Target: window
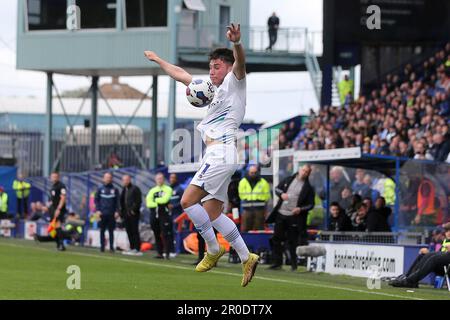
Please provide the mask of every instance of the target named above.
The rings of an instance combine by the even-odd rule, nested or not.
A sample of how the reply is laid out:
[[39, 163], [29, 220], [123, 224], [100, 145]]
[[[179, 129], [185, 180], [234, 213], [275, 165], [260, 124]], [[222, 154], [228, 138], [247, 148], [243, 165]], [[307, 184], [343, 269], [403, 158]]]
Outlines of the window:
[[167, 26], [167, 0], [126, 0], [126, 23], [128, 28], [139, 27], [152, 27]]
[[116, 24], [116, 0], [76, 0], [76, 5], [79, 6], [81, 14], [81, 29], [104, 28], [115, 28]]
[[27, 0], [28, 30], [58, 30], [66, 28], [66, 16], [67, 0]]

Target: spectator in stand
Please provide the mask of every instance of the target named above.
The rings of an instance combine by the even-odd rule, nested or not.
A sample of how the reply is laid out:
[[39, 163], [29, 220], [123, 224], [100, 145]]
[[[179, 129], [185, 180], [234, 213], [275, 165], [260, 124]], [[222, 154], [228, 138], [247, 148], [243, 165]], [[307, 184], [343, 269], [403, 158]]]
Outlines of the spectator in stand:
[[363, 198], [370, 196], [370, 192], [369, 188], [366, 183], [364, 183], [365, 170], [357, 168], [355, 174], [355, 180], [352, 185], [352, 190], [354, 194], [358, 194], [359, 195]]
[[[299, 129], [299, 134], [292, 140], [284, 136], [281, 147], [286, 149], [291, 141], [295, 147], [301, 150], [331, 149], [337, 147], [344, 147], [361, 146], [364, 153], [391, 155], [395, 155], [419, 158], [428, 158], [429, 149], [433, 147], [433, 153], [438, 161], [446, 161], [449, 156], [447, 151], [449, 142], [448, 130], [449, 114], [450, 110], [449, 106], [450, 68], [444, 64], [450, 64], [447, 51], [442, 50], [418, 66], [408, 65], [398, 74], [389, 74], [379, 89], [373, 90], [367, 97], [361, 97], [348, 105], [348, 109], [325, 106], [317, 112], [312, 114], [310, 121]], [[442, 134], [442, 138], [432, 138], [436, 134]], [[416, 148], [417, 141], [424, 143]], [[370, 150], [366, 144], [370, 142]], [[442, 152], [436, 155], [438, 149]]]
[[435, 161], [445, 162], [450, 152], [450, 139], [444, 139], [443, 135], [439, 133], [437, 133], [433, 135], [433, 146], [430, 152]]
[[371, 198], [374, 203], [376, 200], [380, 195], [380, 193], [376, 190], [372, 188], [372, 179], [370, 175], [369, 174], [365, 174], [363, 180], [364, 184], [367, 186], [366, 193], [361, 197], [366, 198]]
[[330, 202], [338, 202], [342, 200], [342, 199], [341, 195], [344, 188], [349, 186], [350, 185], [344, 175], [344, 170], [343, 168], [339, 166], [334, 166], [330, 171]]
[[296, 137], [299, 132], [298, 127], [297, 129], [295, 121], [290, 121], [288, 130], [285, 133], [285, 135], [288, 141], [292, 141]]
[[347, 95], [353, 91], [353, 80], [349, 79], [349, 75], [345, 75], [343, 80], [339, 82], [338, 87], [340, 98], [341, 105], [344, 105], [345, 99]]
[[279, 150], [288, 149], [291, 147], [291, 144], [287, 139], [285, 135], [286, 134], [280, 133], [278, 141], [279, 145]]
[[367, 205], [363, 203], [360, 203], [357, 209], [357, 212], [352, 221], [353, 229], [353, 231], [363, 232], [367, 231], [367, 217], [369, 212], [368, 209]]
[[367, 207], [369, 212], [374, 209], [372, 199], [369, 197], [367, 197], [362, 199], [362, 203], [366, 204]]
[[392, 209], [386, 206], [385, 198], [381, 197], [377, 197], [375, 204], [375, 208], [372, 212], [372, 216], [375, 217], [369, 224], [368, 222], [369, 227], [369, 231], [386, 232], [392, 232], [388, 220], [392, 213]]
[[113, 169], [117, 169], [121, 167], [122, 167], [122, 162], [118, 155], [114, 152], [110, 154], [110, 156], [107, 164], [108, 168]]
[[436, 218], [437, 220], [440, 205], [439, 203], [439, 199], [436, 195], [436, 189], [434, 183], [430, 179], [426, 178], [422, 178], [419, 185], [417, 195], [417, 213], [414, 219], [414, 224], [430, 225], [437, 224]]
[[413, 158], [415, 159], [424, 160], [432, 160], [434, 159], [432, 155], [428, 152], [427, 152], [425, 148], [425, 144], [421, 141], [417, 141], [415, 144], [414, 148], [414, 152], [415, 154]]
[[353, 196], [352, 194], [352, 199], [350, 207], [345, 211], [347, 216], [353, 221], [356, 217], [358, 210], [362, 202], [362, 199], [360, 195], [356, 194], [354, 194]]
[[29, 219], [29, 220], [33, 221], [37, 221], [41, 219], [42, 219], [47, 222], [51, 221], [50, 220], [50, 216], [48, 213], [48, 208], [43, 205], [42, 202], [38, 201], [37, 202], [33, 202], [30, 204], [31, 212]]
[[352, 231], [352, 226], [351, 221], [337, 202], [332, 202], [330, 206], [330, 218], [329, 220], [328, 231]]
[[339, 204], [340, 208], [344, 210], [345, 212], [351, 206], [352, 202], [352, 192], [350, 188], [351, 187], [345, 186], [341, 193], [341, 199], [338, 204]]
[[345, 109], [348, 109], [351, 104], [352, 102], [353, 104], [353, 95], [352, 91], [349, 91], [345, 96], [344, 101], [344, 105]]

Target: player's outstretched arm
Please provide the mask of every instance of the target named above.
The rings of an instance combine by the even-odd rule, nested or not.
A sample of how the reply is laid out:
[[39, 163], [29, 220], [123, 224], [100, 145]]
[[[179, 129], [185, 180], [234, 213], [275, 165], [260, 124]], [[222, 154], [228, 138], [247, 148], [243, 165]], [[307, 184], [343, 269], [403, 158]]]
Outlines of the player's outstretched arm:
[[154, 62], [160, 65], [161, 68], [171, 77], [175, 80], [180, 82], [188, 86], [192, 80], [192, 75], [182, 68], [172, 64], [164, 60], [158, 56], [155, 52], [151, 51], [144, 51], [144, 54], [149, 60]]
[[245, 58], [245, 54], [244, 49], [240, 42], [241, 36], [240, 27], [240, 23], [235, 26], [232, 22], [231, 25], [226, 27], [228, 28], [226, 36], [229, 41], [233, 42], [233, 53], [235, 60], [233, 67], [233, 72], [238, 80], [243, 79], [246, 75]]

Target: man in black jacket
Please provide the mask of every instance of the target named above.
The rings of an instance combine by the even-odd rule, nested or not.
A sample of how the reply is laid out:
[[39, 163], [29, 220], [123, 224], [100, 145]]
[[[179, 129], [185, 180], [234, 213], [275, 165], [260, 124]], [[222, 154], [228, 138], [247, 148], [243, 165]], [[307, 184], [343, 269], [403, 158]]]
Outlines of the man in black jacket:
[[391, 208], [387, 207], [384, 197], [378, 197], [375, 204], [375, 209], [369, 211], [368, 216], [367, 224], [367, 228], [369, 232], [391, 232], [391, 229], [388, 220], [392, 212]]
[[348, 217], [344, 211], [339, 205], [337, 202], [333, 202], [330, 206], [330, 216], [328, 228], [328, 231], [340, 231], [338, 232], [350, 231], [352, 230], [352, 226], [350, 218]]
[[140, 209], [142, 201], [142, 197], [141, 190], [136, 186], [131, 183], [131, 177], [128, 175], [124, 175], [122, 178], [122, 184], [123, 188], [120, 197], [120, 213], [121, 217], [124, 221], [124, 224], [126, 229], [130, 244], [130, 251], [124, 253], [124, 254], [135, 255], [143, 255], [140, 251], [139, 221], [140, 219]]
[[307, 164], [299, 168], [298, 172], [294, 175], [287, 178], [278, 185], [275, 190], [276, 195], [280, 198], [277, 204], [266, 220], [266, 224], [275, 222], [274, 233], [272, 240], [273, 246], [273, 252], [274, 264], [269, 268], [274, 270], [281, 269], [282, 263], [283, 243], [287, 240], [291, 257], [291, 271], [297, 270], [297, 262], [296, 247], [299, 245], [307, 245], [307, 217], [308, 213], [314, 206], [314, 202], [315, 192], [308, 179], [311, 172], [311, 166]]
[[277, 35], [279, 27], [280, 21], [275, 12], [273, 12], [271, 16], [268, 19], [267, 23], [268, 27], [269, 39], [269, 45], [266, 49], [266, 51], [270, 50], [271, 51], [274, 44], [276, 43], [277, 39]]

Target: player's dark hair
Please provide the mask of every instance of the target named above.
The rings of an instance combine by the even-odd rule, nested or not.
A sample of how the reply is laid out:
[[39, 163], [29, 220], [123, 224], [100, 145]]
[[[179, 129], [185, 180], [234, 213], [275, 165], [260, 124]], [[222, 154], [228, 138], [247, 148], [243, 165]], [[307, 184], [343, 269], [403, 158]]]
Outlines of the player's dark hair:
[[234, 58], [233, 51], [227, 48], [218, 48], [210, 52], [208, 57], [209, 59], [209, 61], [219, 59], [227, 63], [233, 64], [235, 60]]

